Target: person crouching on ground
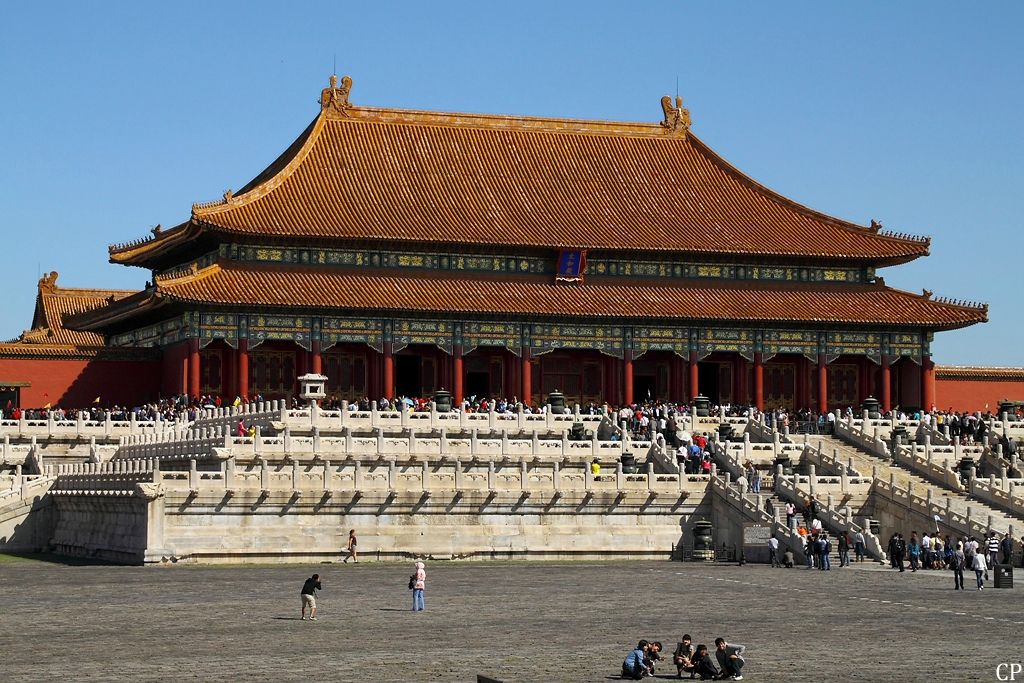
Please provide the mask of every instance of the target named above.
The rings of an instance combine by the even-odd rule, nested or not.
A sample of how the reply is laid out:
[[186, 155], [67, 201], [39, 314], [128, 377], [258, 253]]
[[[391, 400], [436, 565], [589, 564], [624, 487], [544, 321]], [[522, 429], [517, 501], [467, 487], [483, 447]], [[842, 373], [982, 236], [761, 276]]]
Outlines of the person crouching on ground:
[[718, 637], [715, 642], [716, 646], [716, 657], [722, 670], [719, 678], [725, 678], [730, 675], [733, 680], [742, 680], [741, 670], [745, 662], [741, 654], [746, 650], [744, 646], [740, 645], [728, 644], [724, 638]]
[[412, 611], [424, 611], [425, 568], [425, 565], [420, 561], [415, 564], [415, 572], [412, 577], [413, 587], [413, 602]]
[[700, 680], [718, 679], [720, 675], [711, 658], [708, 652], [707, 646], [701, 643], [697, 647], [692, 659], [693, 669], [690, 676], [700, 676]]
[[692, 640], [689, 634], [684, 634], [673, 655], [673, 661], [677, 668], [677, 676], [681, 678], [684, 671], [691, 673], [691, 678], [695, 676], [693, 675], [694, 668], [692, 662], [693, 656], [695, 649], [692, 644]]
[[651, 675], [653, 675], [656, 664], [667, 660], [661, 655], [662, 647], [662, 643], [659, 641], [652, 641], [649, 644], [646, 656], [644, 660], [644, 664], [648, 669]]
[[650, 668], [645, 665], [644, 661], [646, 657], [649, 646], [648, 641], [644, 640], [640, 640], [636, 648], [627, 655], [622, 665], [622, 678], [627, 678], [635, 680], [639, 680], [644, 676], [650, 674]]
[[302, 620], [306, 620], [306, 611], [307, 605], [310, 609], [309, 620], [315, 620], [316, 602], [315, 595], [315, 591], [319, 589], [322, 590], [322, 586], [318, 574], [313, 574], [312, 577], [306, 580], [301, 591], [302, 609]]

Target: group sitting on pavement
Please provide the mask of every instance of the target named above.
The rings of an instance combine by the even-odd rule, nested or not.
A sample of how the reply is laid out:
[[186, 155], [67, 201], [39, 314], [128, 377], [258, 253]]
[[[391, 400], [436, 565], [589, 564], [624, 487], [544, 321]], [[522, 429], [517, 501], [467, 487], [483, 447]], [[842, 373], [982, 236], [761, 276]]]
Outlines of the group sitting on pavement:
[[[707, 646], [703, 644], [693, 645], [691, 635], [685, 634], [677, 645], [671, 659], [677, 670], [677, 678], [683, 678], [683, 673], [688, 673], [691, 679], [699, 678], [703, 680], [720, 680], [728, 678], [732, 680], [742, 680], [742, 669], [745, 663], [743, 656], [746, 647], [730, 643], [720, 637], [715, 640], [717, 668], [710, 655]], [[635, 680], [654, 675], [655, 668], [667, 659], [662, 656], [662, 644], [657, 641], [640, 640], [636, 648], [627, 655], [622, 665], [622, 678]]]

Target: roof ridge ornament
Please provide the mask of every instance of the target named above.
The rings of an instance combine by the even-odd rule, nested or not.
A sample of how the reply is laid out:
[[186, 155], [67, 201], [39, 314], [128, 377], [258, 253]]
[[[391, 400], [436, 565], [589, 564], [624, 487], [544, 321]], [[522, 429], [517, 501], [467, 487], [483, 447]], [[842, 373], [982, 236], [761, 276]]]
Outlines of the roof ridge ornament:
[[341, 82], [341, 87], [337, 87], [337, 77], [333, 73], [330, 77], [330, 83], [329, 87], [323, 90], [320, 99], [322, 110], [330, 110], [343, 115], [347, 115], [347, 110], [352, 107], [348, 100], [349, 95], [352, 85], [352, 79], [347, 75], [342, 77]]
[[672, 132], [685, 134], [689, 129], [691, 122], [689, 110], [682, 107], [683, 99], [679, 95], [675, 99], [674, 108], [671, 96], [666, 95], [662, 97], [661, 102], [665, 118], [661, 123], [662, 127]]
[[58, 275], [57, 271], [52, 271], [44, 275], [39, 281], [38, 285], [40, 292], [54, 293], [56, 289], [56, 282]]

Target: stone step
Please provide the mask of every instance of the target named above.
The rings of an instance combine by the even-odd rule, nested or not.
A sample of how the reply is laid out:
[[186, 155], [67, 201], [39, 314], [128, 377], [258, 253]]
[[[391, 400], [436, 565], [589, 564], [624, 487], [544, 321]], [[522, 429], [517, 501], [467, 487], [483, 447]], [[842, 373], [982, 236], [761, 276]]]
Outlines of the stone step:
[[1007, 524], [1013, 524], [1019, 529], [1024, 522], [1024, 516], [1016, 515], [969, 498], [960, 493], [931, 481], [918, 474], [878, 456], [862, 450], [837, 438], [829, 436], [819, 436], [815, 438], [823, 441], [828, 449], [838, 449], [844, 461], [849, 457], [854, 457], [856, 468], [869, 475], [874, 467], [878, 468], [879, 477], [888, 481], [891, 474], [895, 474], [896, 484], [902, 488], [906, 488], [908, 483], [912, 483], [915, 490], [921, 492], [930, 489], [936, 492], [937, 497], [946, 497], [951, 501], [950, 506], [953, 511], [959, 514], [965, 514], [970, 506], [972, 519], [977, 519], [982, 516], [992, 516], [994, 520], [1001, 520]]

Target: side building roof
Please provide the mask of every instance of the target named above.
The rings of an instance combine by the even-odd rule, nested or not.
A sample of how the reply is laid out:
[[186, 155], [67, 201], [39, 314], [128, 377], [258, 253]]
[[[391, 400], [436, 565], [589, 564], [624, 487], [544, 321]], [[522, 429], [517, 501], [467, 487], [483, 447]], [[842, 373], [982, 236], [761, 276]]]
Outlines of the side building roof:
[[229, 239], [280, 238], [377, 241], [411, 244], [436, 243], [464, 247], [481, 245], [547, 249], [579, 249], [730, 257], [853, 260], [878, 266], [898, 264], [928, 254], [929, 239], [894, 235], [822, 214], [779, 195], [741, 173], [689, 132], [689, 112], [663, 100], [665, 120], [660, 123], [631, 123], [430, 112], [353, 106], [348, 103], [349, 82], [323, 90], [321, 113], [276, 161], [236, 194], [226, 193], [222, 201], [194, 206], [189, 222], [141, 241], [110, 247], [112, 262], [142, 266], [208, 231]]
[[122, 355], [124, 350], [106, 348], [104, 336], [94, 331], [73, 329], [64, 325], [65, 319], [75, 315], [102, 309], [137, 292], [130, 290], [65, 288], [56, 286], [58, 273], [54, 271], [43, 276], [39, 282], [35, 309], [31, 327], [15, 339], [0, 343], [0, 357], [79, 358], [90, 358]]

